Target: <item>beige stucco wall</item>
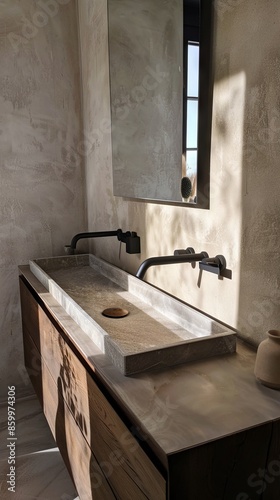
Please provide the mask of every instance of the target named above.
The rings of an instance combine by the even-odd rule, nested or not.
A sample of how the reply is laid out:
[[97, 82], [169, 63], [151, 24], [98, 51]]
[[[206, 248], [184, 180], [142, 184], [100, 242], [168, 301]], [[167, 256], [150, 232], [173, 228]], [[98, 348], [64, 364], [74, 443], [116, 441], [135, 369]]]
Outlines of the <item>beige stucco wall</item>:
[[68, 243], [73, 234], [86, 228], [84, 204], [84, 178], [82, 168], [82, 156], [76, 152], [80, 139], [81, 117], [78, 46], [76, 14], [75, 0], [52, 1], [53, 10], [44, 13], [38, 2], [31, 0], [3, 0], [0, 7], [0, 168], [0, 329], [1, 354], [0, 375], [0, 396], [5, 397], [7, 393], [7, 384], [16, 384], [18, 392], [28, 390], [28, 380], [24, 374], [17, 266], [37, 257], [62, 254], [64, 245]]
[[92, 247], [96, 254], [134, 274], [143, 259], [155, 255], [172, 254], [175, 248], [194, 247], [196, 251], [206, 250], [210, 255], [223, 254], [233, 274], [233, 280], [219, 280], [212, 274], [203, 272], [200, 288], [198, 284], [199, 271], [188, 264], [150, 268], [145, 278], [174, 295], [239, 330], [257, 345], [268, 328], [280, 328], [279, 291], [280, 266], [276, 264], [279, 258], [280, 228], [278, 187], [279, 183], [279, 155], [280, 133], [279, 88], [280, 33], [276, 22], [280, 14], [280, 6], [278, 0], [239, 0], [235, 2], [215, 1], [216, 28], [214, 54], [215, 73], [211, 165], [211, 208], [207, 211], [183, 207], [139, 202], [114, 197], [112, 190], [111, 142], [108, 124], [110, 117], [110, 96], [108, 62], [107, 9], [105, 0], [83, 0], [79, 5], [84, 127], [87, 139], [86, 164], [89, 230], [115, 229], [134, 230], [141, 236], [142, 256], [119, 255], [118, 242], [111, 240], [95, 240]]

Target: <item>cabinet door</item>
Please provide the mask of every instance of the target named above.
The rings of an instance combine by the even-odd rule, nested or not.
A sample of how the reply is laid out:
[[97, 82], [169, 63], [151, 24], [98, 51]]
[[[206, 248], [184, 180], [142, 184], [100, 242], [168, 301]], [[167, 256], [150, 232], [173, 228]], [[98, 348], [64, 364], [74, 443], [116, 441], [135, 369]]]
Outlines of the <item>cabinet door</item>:
[[278, 421], [262, 425], [207, 443], [186, 451], [180, 454], [169, 457], [170, 468], [169, 498], [179, 500], [261, 500], [279, 500], [280, 496], [280, 426]]
[[39, 353], [26, 329], [24, 329], [24, 345], [27, 369], [36, 392], [42, 404], [45, 415], [69, 473], [72, 478], [81, 500], [112, 500], [116, 498], [111, 489], [96, 460], [85, 440], [70, 411], [62, 396], [59, 385], [57, 386], [43, 359], [41, 359], [40, 364], [41, 370], [34, 370], [34, 356], [36, 356], [37, 364], [40, 357]]
[[99, 463], [116, 497], [122, 500], [130, 500], [135, 497], [139, 500], [148, 498], [157, 500], [165, 497], [165, 481], [161, 475], [107, 400], [86, 369], [81, 363], [42, 310], [40, 310], [39, 315], [41, 351], [43, 357], [53, 376], [61, 387], [62, 394], [83, 434]]
[[[47, 367], [61, 395], [88, 445], [96, 458], [102, 472], [108, 482], [115, 498], [122, 500], [141, 499], [161, 500], [166, 498], [166, 483], [163, 477], [148, 457], [132, 434], [108, 401], [87, 370], [64, 339], [54, 324], [40, 307], [36, 309], [33, 302], [32, 308], [28, 308], [30, 314], [36, 317], [25, 320], [33, 325], [37, 323], [40, 333], [40, 338], [38, 343], [43, 365]], [[43, 386], [43, 396], [45, 409], [47, 413], [47, 403], [44, 395], [45, 391]], [[34, 298], [30, 295], [27, 301], [36, 302]]]
[[40, 352], [40, 340], [39, 317], [39, 305], [33, 297], [29, 290], [26, 286], [21, 278], [20, 279], [19, 283], [20, 285], [21, 314], [22, 319], [23, 333], [27, 330], [39, 352]]

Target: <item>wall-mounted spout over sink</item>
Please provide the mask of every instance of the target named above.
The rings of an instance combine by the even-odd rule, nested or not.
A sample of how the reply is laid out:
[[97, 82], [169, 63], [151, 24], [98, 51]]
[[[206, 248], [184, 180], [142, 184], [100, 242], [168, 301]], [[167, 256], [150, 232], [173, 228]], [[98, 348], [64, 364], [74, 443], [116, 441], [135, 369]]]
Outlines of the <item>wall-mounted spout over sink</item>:
[[205, 270], [217, 274], [220, 279], [224, 277], [230, 279], [232, 278], [232, 274], [231, 270], [226, 268], [226, 258], [222, 255], [218, 255], [212, 258], [204, 251], [200, 253], [195, 253], [195, 250], [191, 247], [184, 249], [178, 249], [174, 251], [174, 255], [153, 257], [149, 258], [142, 262], [136, 274], [139, 279], [143, 279], [145, 274], [149, 267], [158, 265], [184, 263], [191, 263], [193, 268], [195, 267], [195, 263], [199, 261], [199, 267], [200, 271]]
[[124, 232], [120, 229], [110, 231], [88, 232], [80, 233], [76, 234], [72, 239], [70, 245], [65, 245], [65, 252], [69, 255], [74, 255], [77, 243], [80, 239], [95, 238], [117, 236], [118, 240], [126, 244], [126, 252], [130, 254], [136, 254], [141, 252], [140, 245], [140, 238], [137, 234], [137, 232], [130, 231]]
[[143, 261], [136, 273], [136, 278], [143, 279], [146, 272], [151, 266], [182, 263], [190, 263], [202, 261], [205, 258], [209, 258], [207, 252], [196, 253], [184, 251], [186, 252], [181, 254], [179, 250], [175, 250], [174, 255], [153, 257], [147, 259]]

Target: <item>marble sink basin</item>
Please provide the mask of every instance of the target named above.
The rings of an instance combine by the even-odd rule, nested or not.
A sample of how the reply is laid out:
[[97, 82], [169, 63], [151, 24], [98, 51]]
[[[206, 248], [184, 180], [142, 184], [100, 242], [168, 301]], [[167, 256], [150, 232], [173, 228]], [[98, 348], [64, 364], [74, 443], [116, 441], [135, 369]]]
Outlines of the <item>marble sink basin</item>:
[[[101, 351], [109, 357], [117, 368], [125, 375], [141, 372], [159, 364], [170, 366], [226, 353], [234, 353], [236, 349], [236, 333], [225, 326], [153, 286], [90, 254], [30, 260], [31, 271]], [[107, 308], [121, 308], [127, 310], [129, 314], [122, 318], [107, 318], [101, 313]]]

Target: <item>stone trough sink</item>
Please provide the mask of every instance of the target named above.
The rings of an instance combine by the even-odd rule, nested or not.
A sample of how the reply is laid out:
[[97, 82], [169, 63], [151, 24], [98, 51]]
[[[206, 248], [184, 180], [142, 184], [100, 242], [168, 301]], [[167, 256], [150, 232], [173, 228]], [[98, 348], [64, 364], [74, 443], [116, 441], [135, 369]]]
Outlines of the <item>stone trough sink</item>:
[[[169, 366], [227, 353], [234, 353], [236, 349], [236, 335], [233, 331], [159, 289], [90, 254], [40, 259], [30, 261], [31, 271], [101, 351], [108, 356], [116, 367], [126, 376], [149, 369], [159, 364]], [[115, 318], [107, 317], [102, 314], [106, 308], [119, 308], [128, 311], [128, 316]]]

